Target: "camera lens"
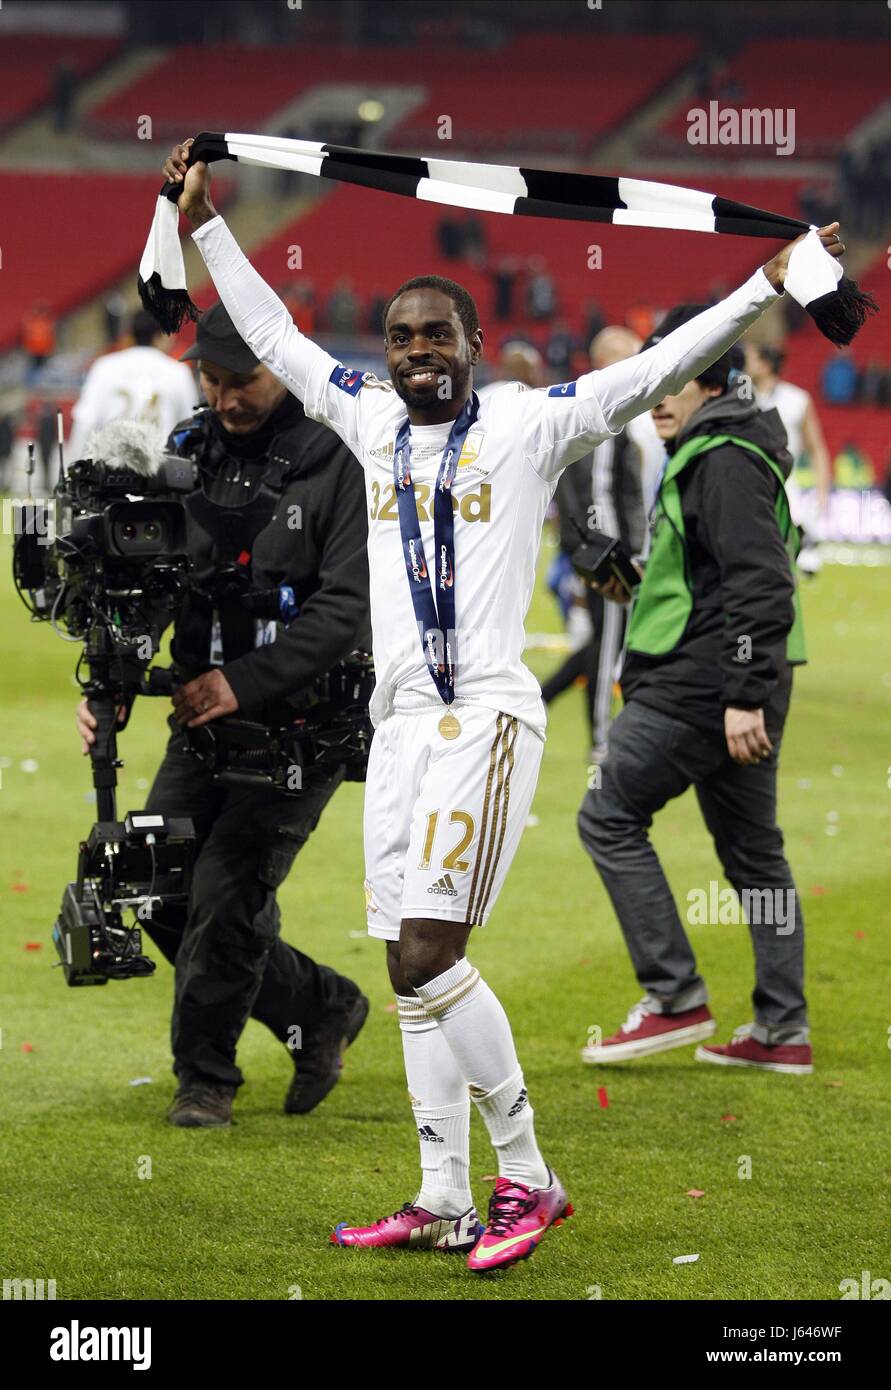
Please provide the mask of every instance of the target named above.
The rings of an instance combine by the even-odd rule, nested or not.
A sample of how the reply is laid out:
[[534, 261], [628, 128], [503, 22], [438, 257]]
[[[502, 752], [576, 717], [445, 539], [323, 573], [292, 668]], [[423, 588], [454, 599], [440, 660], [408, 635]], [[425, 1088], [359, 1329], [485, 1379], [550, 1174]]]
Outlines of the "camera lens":
[[158, 522], [153, 521], [145, 522], [144, 533], [144, 540], [151, 542], [155, 542], [159, 540], [161, 535], [161, 528]]
[[132, 523], [124, 523], [121, 527], [121, 538], [126, 541], [131, 541], [135, 539], [137, 534], [135, 525]]

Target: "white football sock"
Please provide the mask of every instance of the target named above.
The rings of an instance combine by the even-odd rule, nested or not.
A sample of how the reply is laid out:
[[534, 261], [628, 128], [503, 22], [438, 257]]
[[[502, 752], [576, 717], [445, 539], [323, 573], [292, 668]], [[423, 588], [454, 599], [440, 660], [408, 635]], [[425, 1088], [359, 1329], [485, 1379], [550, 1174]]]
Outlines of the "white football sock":
[[418, 998], [396, 995], [407, 1082], [420, 1144], [422, 1184], [415, 1201], [417, 1205], [444, 1217], [461, 1216], [473, 1205], [469, 1182], [469, 1142], [470, 1102], [468, 1088], [445, 1038], [436, 1023], [428, 1017]]
[[546, 1187], [550, 1181], [550, 1174], [538, 1148], [534, 1132], [534, 1114], [528, 1098], [506, 1013], [495, 995], [466, 959], [459, 960], [450, 970], [415, 990], [429, 1017], [437, 1022], [470, 1089], [470, 1093], [483, 1119], [498, 1156], [499, 1175], [532, 1187]]

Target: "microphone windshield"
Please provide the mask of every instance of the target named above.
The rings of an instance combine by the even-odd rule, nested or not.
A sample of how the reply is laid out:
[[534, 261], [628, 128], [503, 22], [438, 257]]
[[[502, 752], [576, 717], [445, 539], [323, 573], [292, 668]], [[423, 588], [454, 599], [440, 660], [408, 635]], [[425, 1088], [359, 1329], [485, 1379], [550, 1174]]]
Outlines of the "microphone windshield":
[[145, 425], [129, 420], [115, 420], [92, 432], [87, 441], [85, 456], [97, 462], [101, 461], [111, 468], [127, 468], [142, 476], [148, 477], [157, 473], [161, 465], [162, 451], [156, 431]]

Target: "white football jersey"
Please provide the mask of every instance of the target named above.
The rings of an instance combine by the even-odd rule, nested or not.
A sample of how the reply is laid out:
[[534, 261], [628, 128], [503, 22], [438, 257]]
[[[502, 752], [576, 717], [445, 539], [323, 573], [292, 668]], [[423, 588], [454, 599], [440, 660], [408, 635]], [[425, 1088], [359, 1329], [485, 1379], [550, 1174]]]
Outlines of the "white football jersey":
[[776, 409], [779, 414], [786, 431], [788, 442], [788, 448], [794, 463], [798, 463], [804, 452], [803, 427], [811, 397], [808, 392], [792, 383], [779, 380], [770, 392], [756, 392], [756, 402], [760, 410]]
[[115, 420], [126, 420], [140, 423], [152, 432], [160, 449], [175, 425], [191, 414], [197, 402], [199, 393], [189, 367], [151, 346], [134, 346], [101, 356], [90, 366], [79, 398], [73, 410], [73, 424], [67, 448], [68, 461], [73, 461], [82, 456], [90, 434], [95, 430]]
[[[518, 383], [498, 383], [479, 390], [480, 414], [466, 437], [451, 491], [455, 517], [456, 697], [516, 716], [544, 738], [546, 719], [538, 682], [523, 662], [525, 617], [532, 594], [544, 515], [562, 469], [713, 362], [777, 296], [759, 269], [745, 285], [646, 352], [560, 386], [531, 391]], [[343, 366], [300, 333], [283, 304], [250, 265], [219, 216], [193, 234], [225, 306], [245, 343], [303, 403], [307, 415], [330, 426], [352, 450], [364, 469], [368, 509], [370, 592], [376, 686], [371, 713], [376, 725], [389, 714], [399, 693], [431, 695], [437, 692], [425, 660], [406, 573], [393, 472], [394, 441], [407, 409], [391, 383]], [[434, 557], [433, 491], [451, 425], [411, 426], [411, 471], [426, 561]]]

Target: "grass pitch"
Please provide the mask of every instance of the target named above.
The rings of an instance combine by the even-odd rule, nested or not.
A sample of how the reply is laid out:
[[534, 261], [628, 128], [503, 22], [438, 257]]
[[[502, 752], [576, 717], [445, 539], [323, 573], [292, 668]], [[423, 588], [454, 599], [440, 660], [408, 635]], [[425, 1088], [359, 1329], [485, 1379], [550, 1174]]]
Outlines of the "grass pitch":
[[[29, 622], [11, 589], [6, 537], [0, 594], [0, 811], [0, 963], [1, 1277], [56, 1279], [57, 1298], [160, 1299], [838, 1299], [843, 1278], [891, 1277], [889, 1133], [891, 1129], [888, 893], [891, 834], [891, 658], [887, 638], [891, 569], [832, 567], [805, 588], [811, 665], [799, 676], [780, 767], [781, 820], [806, 915], [808, 984], [817, 1069], [811, 1078], [756, 1074], [695, 1064], [691, 1048], [611, 1068], [583, 1068], [578, 1057], [592, 1024], [612, 1033], [640, 994], [606, 896], [577, 839], [574, 817], [585, 788], [586, 748], [580, 692], [569, 691], [555, 708], [531, 827], [488, 926], [476, 933], [470, 955], [509, 1010], [531, 1094], [543, 1151], [570, 1191], [577, 1215], [547, 1238], [531, 1262], [483, 1281], [459, 1259], [423, 1253], [346, 1251], [326, 1243], [337, 1220], [368, 1221], [395, 1209], [416, 1191], [417, 1153], [381, 944], [355, 935], [363, 926], [360, 785], [341, 788], [280, 894], [286, 937], [355, 978], [371, 998], [372, 1012], [336, 1090], [312, 1116], [287, 1118], [280, 1110], [290, 1074], [289, 1055], [260, 1025], [249, 1023], [238, 1053], [246, 1078], [229, 1132], [169, 1128], [163, 1115], [173, 1089], [168, 1038], [172, 972], [162, 959], [154, 978], [71, 991], [55, 969], [50, 929], [82, 835], [95, 818], [89, 776], [73, 730], [75, 648]], [[723, 1040], [750, 1015], [752, 960], [745, 927], [705, 926], [690, 928]], [[654, 836], [678, 899], [721, 875], [690, 793], [660, 815]], [[165, 702], [142, 700], [123, 739], [119, 811], [141, 807], [163, 745]], [[483, 1210], [494, 1162], [483, 1128], [473, 1116], [472, 1182]], [[553, 603], [540, 586], [528, 629], [559, 630]], [[529, 659], [538, 676], [554, 668], [555, 654], [535, 651]]]

